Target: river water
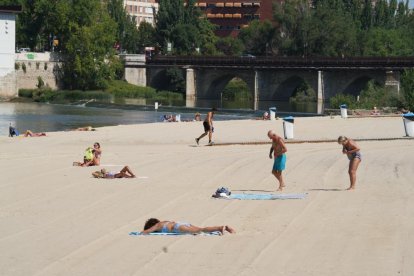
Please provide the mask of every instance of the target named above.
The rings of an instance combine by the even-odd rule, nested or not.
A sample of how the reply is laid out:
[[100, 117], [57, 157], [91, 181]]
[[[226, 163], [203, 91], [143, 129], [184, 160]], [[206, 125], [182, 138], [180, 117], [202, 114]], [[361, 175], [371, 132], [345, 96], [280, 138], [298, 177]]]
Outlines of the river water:
[[[189, 110], [186, 112], [177, 108], [177, 110], [172, 109], [155, 111], [153, 107], [146, 110], [128, 110], [112, 108], [109, 104], [106, 108], [98, 107], [92, 107], [36, 103], [20, 103], [0, 102], [0, 136], [8, 135], [8, 129], [10, 124], [18, 129], [21, 133], [28, 129], [37, 132], [62, 131], [87, 126], [97, 127], [119, 125], [161, 122], [161, 117], [165, 114], [181, 113], [181, 120], [192, 120], [194, 117], [194, 110]], [[252, 117], [252, 113], [244, 114], [238, 113], [221, 115], [217, 114], [215, 120], [223, 120], [240, 119]], [[199, 110], [202, 115], [202, 120], [207, 110]]]

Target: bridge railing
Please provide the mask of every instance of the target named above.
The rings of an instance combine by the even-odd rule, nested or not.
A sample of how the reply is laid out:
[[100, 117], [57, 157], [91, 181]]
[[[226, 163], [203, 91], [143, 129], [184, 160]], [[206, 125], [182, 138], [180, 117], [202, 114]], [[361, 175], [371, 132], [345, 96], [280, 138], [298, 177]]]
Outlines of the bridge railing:
[[256, 57], [232, 56], [156, 56], [146, 61], [147, 65], [175, 65], [179, 66], [181, 65], [230, 66], [260, 66], [295, 67], [375, 67], [414, 68], [414, 57], [346, 57], [342, 58], [334, 57], [266, 57], [260, 56]]

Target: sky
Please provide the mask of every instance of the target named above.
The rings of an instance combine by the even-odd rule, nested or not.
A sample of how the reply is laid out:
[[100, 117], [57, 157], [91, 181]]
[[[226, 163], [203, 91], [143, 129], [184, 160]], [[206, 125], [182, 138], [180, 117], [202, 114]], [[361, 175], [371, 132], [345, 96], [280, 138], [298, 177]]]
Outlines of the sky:
[[414, 0], [409, 0], [409, 6], [410, 8], [414, 8]]

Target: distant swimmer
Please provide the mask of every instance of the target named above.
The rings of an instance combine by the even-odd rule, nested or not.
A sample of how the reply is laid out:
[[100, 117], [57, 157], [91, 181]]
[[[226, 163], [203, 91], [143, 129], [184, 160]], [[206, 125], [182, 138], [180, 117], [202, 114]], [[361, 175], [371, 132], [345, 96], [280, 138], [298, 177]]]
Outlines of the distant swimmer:
[[356, 172], [361, 161], [362, 157], [360, 151], [360, 149], [357, 144], [353, 140], [348, 138], [344, 136], [339, 136], [338, 139], [338, 144], [340, 144], [343, 146], [342, 153], [347, 155], [348, 158], [350, 162], [349, 165], [349, 169], [348, 171], [350, 179], [350, 187], [346, 190], [353, 190], [355, 189], [356, 177]]
[[286, 163], [286, 155], [287, 149], [285, 144], [283, 138], [277, 135], [273, 130], [269, 130], [268, 135], [269, 139], [273, 140], [272, 141], [272, 145], [270, 149], [269, 158], [273, 159], [272, 152], [274, 156], [274, 162], [272, 170], [272, 173], [276, 178], [279, 182], [279, 186], [278, 191], [282, 191], [285, 186], [282, 173], [285, 169]]
[[202, 133], [198, 138], [195, 138], [195, 140], [198, 146], [200, 140], [207, 135], [209, 136], [209, 144], [212, 144], [212, 133], [214, 132], [213, 121], [213, 117], [215, 113], [217, 110], [216, 108], [212, 108], [211, 111], [208, 112], [206, 117], [203, 123], [204, 131], [203, 135]]

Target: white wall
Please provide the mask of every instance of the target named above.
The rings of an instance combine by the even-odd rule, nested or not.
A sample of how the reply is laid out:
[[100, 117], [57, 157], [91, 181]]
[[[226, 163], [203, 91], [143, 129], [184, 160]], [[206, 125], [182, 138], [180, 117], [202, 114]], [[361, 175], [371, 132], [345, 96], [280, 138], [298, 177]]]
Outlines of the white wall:
[[14, 70], [15, 56], [15, 15], [11, 13], [0, 13], [0, 97], [9, 98], [17, 96], [16, 82], [16, 78]]

